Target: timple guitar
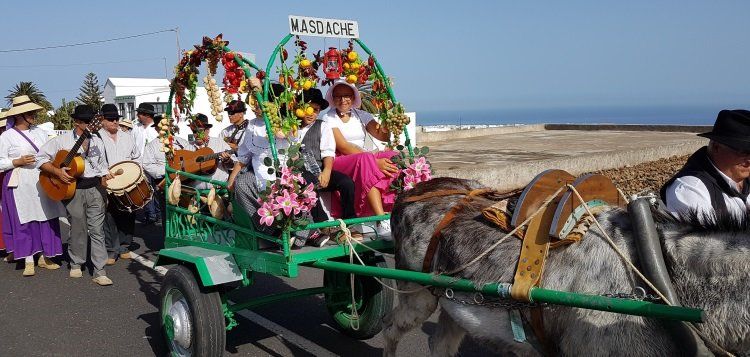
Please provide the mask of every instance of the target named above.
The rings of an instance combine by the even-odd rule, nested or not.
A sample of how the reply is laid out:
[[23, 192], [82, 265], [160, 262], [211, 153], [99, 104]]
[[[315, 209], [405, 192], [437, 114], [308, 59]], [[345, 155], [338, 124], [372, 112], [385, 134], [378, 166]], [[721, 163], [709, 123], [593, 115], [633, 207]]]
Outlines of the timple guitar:
[[[66, 150], [62, 150], [58, 151], [54, 158], [50, 163], [57, 168], [68, 168], [67, 174], [78, 179], [83, 173], [85, 168], [85, 164], [83, 159], [78, 152], [86, 139], [91, 137], [91, 133], [97, 131], [100, 126], [99, 118], [95, 118], [84, 131], [83, 135], [80, 136], [70, 151]], [[69, 183], [65, 183], [58, 179], [56, 175], [41, 171], [39, 177], [40, 185], [49, 198], [56, 201], [73, 198], [76, 188], [76, 181]]]
[[[204, 147], [194, 151], [188, 150], [175, 150], [172, 157], [168, 163], [171, 168], [181, 171], [193, 174], [204, 175], [212, 174], [217, 169], [217, 162], [221, 154], [225, 153], [232, 154], [236, 152], [235, 150], [227, 150], [216, 154], [210, 147]], [[170, 173], [170, 179], [174, 179], [175, 173]], [[163, 188], [164, 182], [160, 182], [158, 186]]]

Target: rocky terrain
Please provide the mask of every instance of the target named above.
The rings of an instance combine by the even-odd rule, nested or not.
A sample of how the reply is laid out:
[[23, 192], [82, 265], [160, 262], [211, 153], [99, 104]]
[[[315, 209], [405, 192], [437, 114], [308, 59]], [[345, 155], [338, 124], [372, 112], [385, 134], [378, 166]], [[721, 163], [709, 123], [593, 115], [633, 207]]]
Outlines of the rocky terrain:
[[612, 169], [597, 171], [596, 173], [602, 174], [611, 178], [616, 185], [627, 195], [635, 194], [648, 189], [657, 192], [666, 181], [683, 166], [689, 155], [683, 156], [675, 156], [668, 158], [655, 161], [647, 162], [632, 166], [628, 166], [616, 169]]

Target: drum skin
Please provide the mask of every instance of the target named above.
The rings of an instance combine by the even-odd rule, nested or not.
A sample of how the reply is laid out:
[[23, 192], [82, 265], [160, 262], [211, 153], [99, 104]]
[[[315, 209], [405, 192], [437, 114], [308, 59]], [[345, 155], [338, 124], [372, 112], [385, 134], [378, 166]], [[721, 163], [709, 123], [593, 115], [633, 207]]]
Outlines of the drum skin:
[[140, 165], [133, 161], [123, 161], [111, 166], [109, 171], [113, 173], [123, 170], [121, 174], [116, 175], [111, 179], [107, 181], [107, 189], [110, 199], [113, 200], [120, 209], [130, 212], [144, 207], [152, 198], [153, 194], [153, 190], [148, 182]]

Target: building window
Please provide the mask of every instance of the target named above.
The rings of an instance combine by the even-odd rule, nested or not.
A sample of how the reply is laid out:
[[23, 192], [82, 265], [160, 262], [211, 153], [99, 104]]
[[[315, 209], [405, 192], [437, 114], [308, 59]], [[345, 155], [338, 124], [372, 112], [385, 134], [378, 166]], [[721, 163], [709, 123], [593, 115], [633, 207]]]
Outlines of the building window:
[[127, 119], [130, 119], [135, 117], [134, 108], [134, 103], [131, 102], [129, 103], [128, 104]]
[[163, 114], [166, 112], [167, 104], [169, 103], [163, 102], [145, 102], [146, 104], [150, 104], [154, 106], [155, 115], [156, 114]]
[[[118, 108], [120, 112], [121, 115], [125, 116], [125, 108], [124, 103], [118, 103]], [[126, 116], [126, 119], [130, 119], [130, 118]]]

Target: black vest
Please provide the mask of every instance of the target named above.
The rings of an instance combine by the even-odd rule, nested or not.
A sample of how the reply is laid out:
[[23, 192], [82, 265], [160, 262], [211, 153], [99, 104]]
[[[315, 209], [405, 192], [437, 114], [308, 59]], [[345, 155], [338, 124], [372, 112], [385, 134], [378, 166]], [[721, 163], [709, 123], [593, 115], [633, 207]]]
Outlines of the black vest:
[[745, 203], [750, 192], [750, 179], [745, 179], [742, 192], [738, 192], [735, 188], [730, 186], [712, 164], [708, 155], [708, 147], [703, 147], [690, 156], [682, 169], [663, 185], [660, 191], [660, 195], [663, 201], [666, 202], [666, 190], [676, 179], [685, 176], [693, 176], [699, 178], [707, 188], [710, 195], [712, 206], [719, 217], [729, 215], [723, 195], [741, 198]]
[[320, 144], [322, 137], [321, 127], [322, 121], [317, 119], [310, 127], [302, 140], [305, 150], [311, 152], [318, 163], [319, 166], [322, 170], [322, 160], [320, 148]]

